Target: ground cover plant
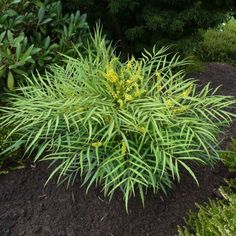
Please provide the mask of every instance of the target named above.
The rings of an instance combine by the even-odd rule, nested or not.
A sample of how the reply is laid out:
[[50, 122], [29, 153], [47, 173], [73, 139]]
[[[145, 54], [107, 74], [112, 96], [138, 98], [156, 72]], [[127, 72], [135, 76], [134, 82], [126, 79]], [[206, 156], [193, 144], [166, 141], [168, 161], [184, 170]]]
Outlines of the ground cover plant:
[[86, 14], [82, 14], [78, 11], [70, 14], [63, 14], [61, 1], [53, 0], [36, 1], [20, 0], [0, 0], [0, 10], [1, 14], [0, 19], [0, 49], [1, 53], [0, 58], [0, 85], [0, 89], [7, 87], [9, 90], [13, 90], [17, 81], [21, 81], [24, 79], [24, 75], [30, 75], [30, 73], [36, 69], [43, 72], [49, 64], [62, 62], [60, 53], [64, 53], [68, 55], [75, 56], [76, 52], [75, 48], [79, 49], [86, 37], [88, 26], [86, 19]]
[[190, 164], [191, 160], [203, 164], [210, 164], [218, 158], [217, 147], [218, 143], [216, 138], [220, 131], [221, 127], [229, 124], [234, 116], [226, 109], [236, 103], [232, 97], [216, 95], [217, 89], [211, 89], [209, 84], [197, 91], [196, 81], [185, 78], [185, 72], [181, 69], [189, 63], [185, 60], [181, 60], [178, 55], [169, 55], [168, 48], [162, 48], [158, 50], [154, 47], [152, 52], [145, 51], [140, 59], [131, 58], [125, 62], [121, 62], [119, 57], [115, 55], [113, 47], [108, 44], [98, 28], [91, 40], [91, 45], [87, 47], [86, 58], [79, 53], [79, 59], [67, 58], [67, 66], [54, 65], [45, 75], [36, 74], [33, 78], [27, 78], [27, 85], [18, 87], [16, 94], [9, 94], [9, 106], [2, 106], [0, 110], [4, 114], [0, 119], [1, 127], [13, 126], [12, 134], [18, 134], [20, 138], [4, 152], [17, 149], [22, 146], [26, 148], [25, 155], [34, 156], [36, 160], [41, 159], [51, 161], [52, 172], [49, 179], [57, 174], [59, 183], [66, 181], [71, 185], [77, 176], [81, 177], [88, 189], [94, 184], [100, 184], [103, 188], [104, 194], [111, 198], [116, 190], [122, 190], [127, 210], [129, 198], [136, 193], [140, 195], [142, 202], [144, 202], [146, 190], [150, 188], [155, 192], [160, 191], [165, 192], [171, 186], [173, 181], [180, 180], [182, 168], [186, 169], [197, 182], [197, 180]]
[[223, 236], [221, 235], [228, 236], [234, 236], [236, 231], [236, 203], [235, 184], [235, 180], [231, 180], [226, 182], [228, 182], [228, 186], [221, 187], [219, 190], [223, 200], [210, 200], [209, 203], [202, 205], [197, 204], [198, 212], [191, 212], [185, 220], [186, 226], [182, 227], [179, 227], [179, 236]]

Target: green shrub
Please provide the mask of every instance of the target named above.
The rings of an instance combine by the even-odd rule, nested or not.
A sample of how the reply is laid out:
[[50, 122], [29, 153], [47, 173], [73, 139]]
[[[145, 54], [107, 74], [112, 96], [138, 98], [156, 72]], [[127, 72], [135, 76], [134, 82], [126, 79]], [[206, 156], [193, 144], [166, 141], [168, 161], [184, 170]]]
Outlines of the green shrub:
[[210, 29], [203, 33], [203, 41], [200, 45], [199, 48], [198, 53], [202, 59], [203, 60], [208, 61], [229, 62], [236, 62], [236, 20], [230, 20], [230, 21], [216, 29]]
[[212, 201], [211, 199], [208, 204], [200, 205], [197, 204], [198, 212], [191, 212], [185, 221], [186, 226], [182, 227], [179, 227], [179, 236], [235, 236], [236, 232], [236, 193], [235, 195], [236, 180], [229, 181], [229, 186], [220, 188], [220, 192], [224, 200]]
[[189, 164], [190, 160], [202, 163], [211, 163], [219, 156], [214, 147], [218, 145], [216, 138], [221, 127], [230, 123], [232, 114], [225, 110], [234, 103], [232, 97], [216, 95], [216, 90], [211, 90], [208, 84], [199, 92], [195, 91], [197, 86], [194, 80], [185, 78], [185, 73], [181, 69], [189, 63], [185, 60], [180, 60], [178, 55], [170, 55], [165, 47], [158, 50], [154, 47], [152, 52], [145, 51], [140, 59], [133, 58], [123, 63], [114, 53], [111, 45], [106, 45], [106, 40], [101, 36], [101, 32], [97, 31], [91, 40], [92, 44], [87, 50], [85, 59], [81, 54], [79, 59], [68, 58], [67, 67], [55, 66], [44, 76], [39, 75], [27, 80], [27, 86], [19, 87], [17, 95], [9, 95], [10, 106], [2, 107], [3, 116], [0, 120], [0, 126], [15, 126], [14, 132], [21, 134], [21, 138], [11, 147], [16, 150], [20, 145], [24, 145], [29, 156], [37, 150], [35, 161], [47, 150], [47, 154], [43, 159], [52, 161], [53, 171], [50, 178], [57, 173], [59, 182], [68, 181], [68, 185], [73, 183], [77, 175], [80, 175], [89, 188], [94, 183], [103, 185], [104, 195], [112, 197], [115, 190], [119, 189], [123, 192], [126, 206], [130, 197], [138, 191], [143, 202], [145, 193], [148, 188], [152, 188], [154, 192], [161, 190], [166, 192], [166, 188], [171, 186], [173, 180], [180, 180], [180, 169], [184, 168], [197, 180]]
[[79, 11], [74, 14], [69, 14], [63, 15], [62, 10], [62, 6], [60, 1], [52, 0], [39, 1], [37, 0], [30, 1], [26, 0], [2, 0], [0, 6], [0, 53], [0, 80], [3, 84], [5, 88], [6, 84], [8, 88], [13, 91], [16, 79], [17, 80], [21, 81], [24, 75], [28, 75], [35, 69], [40, 71], [44, 71], [48, 64], [56, 63], [60, 63], [61, 57], [60, 53], [75, 56], [77, 52], [75, 48], [79, 49], [82, 44], [82, 40], [85, 39], [88, 27], [85, 14], [81, 15]]
[[185, 70], [187, 74], [191, 74], [193, 72], [202, 72], [206, 70], [206, 66], [204, 64], [200, 59], [198, 56], [189, 55], [188, 57], [191, 61], [191, 64], [187, 66], [186, 66]]

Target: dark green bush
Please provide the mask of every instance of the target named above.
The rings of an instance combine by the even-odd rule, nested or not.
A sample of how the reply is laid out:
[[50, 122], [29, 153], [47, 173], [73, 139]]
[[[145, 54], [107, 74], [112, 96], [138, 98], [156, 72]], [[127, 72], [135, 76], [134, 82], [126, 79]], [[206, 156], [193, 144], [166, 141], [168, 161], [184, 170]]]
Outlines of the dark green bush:
[[233, 19], [228, 22], [223, 24], [219, 27], [215, 29], [210, 29], [205, 32], [203, 32], [203, 41], [204, 42], [200, 43], [198, 52], [197, 52], [202, 60], [207, 61], [229, 62], [236, 62], [236, 20], [233, 20]]
[[4, 88], [7, 84], [8, 89], [13, 90], [16, 79], [17, 80], [21, 81], [24, 76], [29, 74], [34, 70], [44, 71], [49, 64], [56, 63], [60, 63], [61, 57], [60, 53], [66, 54], [72, 56], [76, 56], [76, 49], [80, 48], [88, 30], [88, 25], [86, 21], [86, 14], [81, 15], [79, 11], [74, 14], [62, 14], [62, 6], [60, 1], [52, 0], [39, 1], [35, 0], [30, 1], [26, 0], [1, 0], [0, 7], [0, 64], [0, 80]]
[[236, 236], [236, 196], [235, 192], [236, 184], [236, 180], [227, 181], [229, 185], [225, 187], [221, 187], [219, 191], [224, 200], [213, 200], [215, 201], [210, 200], [209, 203], [202, 205], [197, 204], [198, 212], [191, 212], [185, 220], [186, 226], [182, 227], [179, 227], [179, 236]]
[[93, 24], [100, 18], [105, 30], [110, 33], [113, 39], [120, 40], [120, 45], [124, 53], [131, 52], [140, 52], [144, 47], [149, 49], [155, 44], [160, 46], [172, 44], [177, 44], [177, 49], [192, 54], [195, 50], [199, 35], [198, 30], [216, 26], [224, 21], [228, 16], [229, 12], [236, 4], [235, 0], [211, 0], [213, 1], [205, 0], [151, 0], [147, 1], [135, 0], [66, 0], [62, 3], [70, 10], [74, 10], [76, 7], [88, 13], [89, 23]]

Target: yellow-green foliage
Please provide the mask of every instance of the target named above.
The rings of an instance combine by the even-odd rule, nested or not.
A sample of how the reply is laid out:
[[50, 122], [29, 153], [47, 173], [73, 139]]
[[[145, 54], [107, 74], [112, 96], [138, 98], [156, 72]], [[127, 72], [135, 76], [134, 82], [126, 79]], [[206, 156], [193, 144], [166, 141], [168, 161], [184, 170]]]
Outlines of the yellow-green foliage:
[[233, 139], [229, 146], [229, 150], [224, 152], [222, 152], [220, 153], [220, 157], [222, 161], [225, 165], [230, 171], [236, 171], [236, 139]]
[[227, 61], [228, 62], [235, 62], [236, 60], [236, 20], [233, 20], [233, 19], [228, 22], [224, 24], [217, 29], [210, 29], [203, 33], [203, 41], [200, 47], [199, 51], [200, 55], [203, 60], [214, 61], [223, 62]]
[[25, 153], [30, 156], [35, 153], [35, 160], [39, 159], [45, 151], [49, 154], [42, 159], [51, 161], [55, 168], [48, 179], [57, 174], [59, 182], [67, 181], [71, 185], [79, 174], [87, 188], [98, 183], [103, 189], [105, 195], [111, 198], [118, 189], [122, 190], [127, 210], [130, 197], [139, 193], [143, 203], [147, 189], [151, 188], [154, 192], [161, 191], [166, 192], [173, 182], [181, 178], [180, 172], [184, 167], [197, 182], [196, 177], [188, 162], [195, 161], [204, 164], [212, 163], [218, 156], [217, 147], [218, 143], [216, 138], [221, 128], [232, 121], [233, 115], [225, 109], [236, 103], [232, 97], [215, 95], [217, 90], [212, 90], [208, 84], [200, 92], [194, 79], [186, 79], [183, 69], [189, 62], [181, 59], [178, 55], [170, 55], [168, 48], [153, 49], [151, 52], [145, 51], [140, 59], [131, 58], [125, 62], [115, 55], [114, 50], [102, 35], [99, 28], [91, 38], [91, 44], [87, 49], [87, 57], [78, 54], [79, 59], [68, 58], [66, 66], [55, 66], [43, 76], [39, 74], [27, 79], [27, 85], [18, 87], [18, 94], [9, 94], [9, 101], [11, 105], [2, 108], [4, 116], [0, 118], [0, 126], [14, 126], [16, 132], [21, 135], [11, 147], [16, 149], [20, 143], [26, 148]]
[[221, 187], [219, 190], [224, 200], [212, 201], [211, 199], [208, 204], [201, 205], [197, 205], [200, 211], [192, 213], [192, 211], [186, 220], [185, 218], [186, 226], [182, 227], [179, 227], [178, 232], [179, 230], [179, 236], [236, 236], [236, 195], [232, 189], [234, 189], [236, 185], [236, 180], [232, 180], [227, 183], [230, 184], [226, 187]]

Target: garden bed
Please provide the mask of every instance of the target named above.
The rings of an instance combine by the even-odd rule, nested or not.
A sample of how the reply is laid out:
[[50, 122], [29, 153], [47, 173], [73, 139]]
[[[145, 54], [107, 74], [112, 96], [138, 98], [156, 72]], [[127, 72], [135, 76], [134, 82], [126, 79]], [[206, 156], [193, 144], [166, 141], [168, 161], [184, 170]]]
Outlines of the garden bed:
[[[86, 195], [86, 188], [81, 188], [79, 182], [67, 190], [64, 186], [56, 188], [55, 183], [51, 182], [44, 189], [44, 184], [50, 172], [47, 168], [47, 163], [40, 163], [37, 167], [29, 163], [25, 169], [11, 172], [7, 175], [0, 176], [0, 235], [44, 235], [65, 235], [69, 236], [80, 235], [96, 236], [142, 235], [173, 236], [177, 234], [177, 225], [183, 224], [183, 218], [189, 210], [195, 208], [195, 202], [201, 203], [212, 197], [217, 197], [217, 188], [224, 183], [224, 178], [229, 175], [226, 169], [221, 164], [213, 170], [208, 167], [197, 166], [193, 167], [198, 178], [200, 187], [197, 186], [191, 176], [186, 173], [181, 174], [181, 184], [176, 184], [166, 197], [149, 193], [146, 199], [145, 209], [143, 209], [139, 198], [132, 198], [129, 203], [129, 207], [130, 211], [128, 215], [125, 210], [123, 199], [121, 194], [117, 193], [114, 197], [111, 202], [104, 198], [99, 189], [93, 188]], [[203, 83], [211, 81], [214, 87], [223, 84], [219, 92], [225, 95], [232, 95], [236, 96], [236, 67], [223, 64], [212, 63], [207, 65], [207, 69], [205, 72], [195, 73], [194, 77], [199, 79]], [[226, 140], [229, 140], [231, 136], [236, 136], [235, 122], [229, 130], [225, 133]]]

